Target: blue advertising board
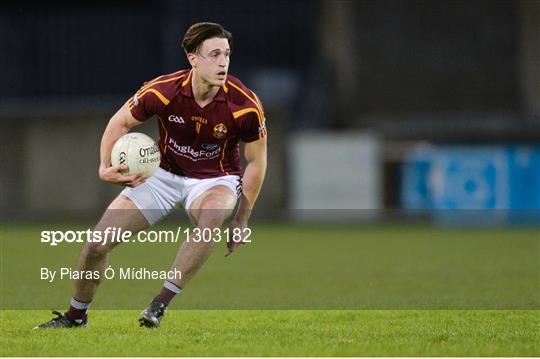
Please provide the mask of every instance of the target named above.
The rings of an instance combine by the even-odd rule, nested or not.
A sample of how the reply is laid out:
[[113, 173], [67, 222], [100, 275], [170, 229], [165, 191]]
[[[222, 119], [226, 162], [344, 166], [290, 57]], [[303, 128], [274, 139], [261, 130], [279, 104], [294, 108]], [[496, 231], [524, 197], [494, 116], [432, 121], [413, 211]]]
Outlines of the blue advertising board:
[[402, 207], [406, 209], [424, 209], [432, 210], [438, 218], [460, 218], [477, 220], [481, 217], [488, 221], [499, 222], [540, 222], [540, 146], [451, 146], [421, 145], [414, 148], [408, 155], [404, 164], [401, 191]]

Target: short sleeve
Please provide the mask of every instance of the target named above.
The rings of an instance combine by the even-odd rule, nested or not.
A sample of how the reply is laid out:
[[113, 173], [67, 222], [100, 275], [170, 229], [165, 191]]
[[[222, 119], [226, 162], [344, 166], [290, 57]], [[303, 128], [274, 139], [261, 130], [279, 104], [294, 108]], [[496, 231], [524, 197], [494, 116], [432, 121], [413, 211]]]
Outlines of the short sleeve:
[[148, 86], [146, 82], [134, 95], [129, 101], [129, 106], [132, 116], [141, 122], [146, 120], [155, 114], [159, 113], [160, 109], [164, 106], [163, 95], [158, 88], [154, 88], [154, 86]]
[[264, 115], [259, 112], [260, 111], [254, 109], [253, 111], [249, 111], [238, 119], [239, 133], [239, 138], [244, 142], [248, 143], [265, 137], [267, 134]]

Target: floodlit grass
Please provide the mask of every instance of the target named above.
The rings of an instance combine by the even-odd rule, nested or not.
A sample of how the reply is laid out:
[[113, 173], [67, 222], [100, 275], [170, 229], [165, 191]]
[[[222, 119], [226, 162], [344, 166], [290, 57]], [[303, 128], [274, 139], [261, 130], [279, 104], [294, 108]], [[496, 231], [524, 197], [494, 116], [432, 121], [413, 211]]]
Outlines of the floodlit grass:
[[[40, 279], [40, 268], [74, 267], [82, 244], [66, 244], [53, 247], [38, 242], [40, 231], [46, 229], [85, 229], [92, 225], [5, 225], [1, 227], [0, 326], [1, 356], [540, 356], [540, 238], [537, 228], [447, 229], [414, 225], [369, 226], [305, 225], [268, 224], [253, 227], [252, 244], [247, 244], [230, 257], [224, 258], [225, 245], [220, 244], [199, 274], [172, 303], [160, 328], [155, 331], [138, 327], [138, 315], [160, 288], [163, 280], [105, 280], [91, 306], [89, 329], [37, 331], [31, 328], [53, 317], [48, 309], [66, 310], [72, 282], [69, 278], [50, 283]], [[144, 267], [156, 270], [168, 270], [178, 248], [177, 244], [125, 244], [114, 250], [111, 259], [112, 267]]]
[[2, 311], [2, 336], [0, 342], [3, 356], [538, 356], [540, 352], [539, 330], [540, 320], [539, 311], [473, 310], [304, 310], [298, 311], [276, 310], [211, 310], [170, 310], [157, 330], [137, 327], [138, 310], [97, 310], [92, 312], [88, 329], [32, 330], [33, 326], [52, 317], [45, 311], [28, 310]]
[[[540, 237], [538, 229], [503, 228], [485, 229], [444, 229], [428, 226], [378, 226], [296, 225], [272, 224], [253, 227], [252, 243], [244, 245], [230, 257], [224, 258], [225, 244], [220, 242], [212, 256], [182, 294], [180, 300], [173, 301], [171, 309], [540, 309]], [[92, 226], [46, 225], [20, 226], [9, 225], [2, 228], [0, 281], [2, 288], [1, 309], [62, 309], [68, 303], [73, 281], [68, 277], [50, 282], [40, 279], [40, 269], [44, 267], [58, 271], [62, 267], [75, 268], [82, 243], [64, 243], [53, 247], [40, 242], [40, 231], [44, 229], [84, 229]], [[146, 268], [150, 270], [168, 270], [180, 243], [129, 243], [120, 245], [112, 252], [110, 262], [117, 275], [113, 280], [104, 280], [92, 305], [93, 309], [142, 309], [162, 286], [162, 279], [128, 280], [118, 278], [120, 268]]]

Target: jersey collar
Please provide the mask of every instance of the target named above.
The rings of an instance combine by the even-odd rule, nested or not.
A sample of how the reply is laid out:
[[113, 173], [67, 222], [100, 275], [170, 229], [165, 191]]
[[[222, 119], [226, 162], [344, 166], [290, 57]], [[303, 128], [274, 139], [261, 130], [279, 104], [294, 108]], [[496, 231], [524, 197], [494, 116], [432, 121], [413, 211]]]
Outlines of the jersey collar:
[[[191, 98], [193, 98], [192, 84], [191, 83], [192, 70], [191, 69], [187, 78], [182, 84], [181, 93], [185, 96]], [[226, 101], [226, 94], [223, 87], [220, 87], [220, 88], [218, 92], [214, 98], [213, 101], [219, 101], [221, 102]]]

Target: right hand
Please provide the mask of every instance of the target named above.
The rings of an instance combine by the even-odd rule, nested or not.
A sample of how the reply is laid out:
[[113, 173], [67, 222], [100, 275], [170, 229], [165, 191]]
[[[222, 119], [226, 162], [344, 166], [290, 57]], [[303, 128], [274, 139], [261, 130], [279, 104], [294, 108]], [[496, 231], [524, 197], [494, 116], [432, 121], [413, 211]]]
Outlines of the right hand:
[[136, 187], [141, 184], [145, 182], [146, 179], [143, 174], [139, 173], [135, 174], [127, 175], [122, 174], [122, 171], [129, 169], [127, 165], [123, 164], [124, 165], [112, 166], [104, 168], [100, 168], [99, 172], [99, 176], [102, 181], [121, 185], [131, 187]]

